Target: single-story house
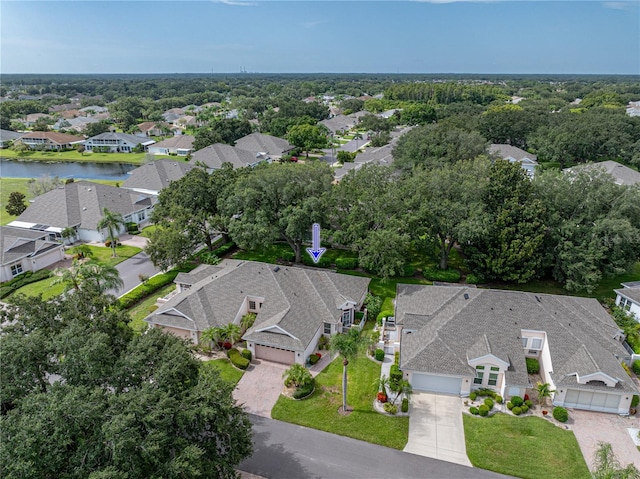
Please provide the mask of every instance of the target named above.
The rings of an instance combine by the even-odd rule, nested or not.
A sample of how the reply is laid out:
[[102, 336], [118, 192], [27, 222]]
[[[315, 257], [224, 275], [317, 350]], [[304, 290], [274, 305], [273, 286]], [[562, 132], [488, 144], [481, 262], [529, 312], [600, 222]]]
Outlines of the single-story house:
[[26, 133], [19, 139], [31, 149], [60, 150], [74, 148], [76, 145], [84, 142], [84, 138], [80, 136], [75, 136], [57, 132], [47, 131], [35, 131]]
[[183, 177], [191, 170], [198, 167], [196, 165], [168, 159], [161, 159], [145, 164], [131, 171], [128, 178], [122, 183], [122, 188], [129, 189], [147, 195], [158, 196], [159, 192], [168, 186], [172, 181], [176, 181]]
[[632, 169], [615, 161], [610, 160], [602, 162], [582, 164], [563, 170], [564, 172], [573, 173], [580, 171], [592, 171], [597, 169], [610, 175], [616, 184], [621, 185], [629, 185], [640, 184], [640, 172]]
[[349, 130], [355, 127], [362, 116], [366, 115], [367, 112], [361, 111], [348, 115], [344, 115], [340, 114], [328, 119], [322, 120], [318, 123], [324, 126], [333, 134], [340, 132], [344, 132]]
[[8, 130], [0, 129], [0, 148], [5, 148], [9, 147], [12, 142], [16, 140], [21, 138], [24, 133], [21, 133]]
[[615, 290], [616, 294], [616, 299], [615, 304], [624, 310], [632, 314], [640, 323], [640, 281], [632, 281], [634, 282], [620, 283], [624, 288]]
[[519, 148], [505, 144], [491, 144], [489, 147], [489, 152], [491, 155], [495, 155], [512, 163], [519, 163], [520, 165], [527, 173], [531, 177], [535, 176], [535, 170], [538, 165], [537, 156]]
[[53, 124], [52, 127], [55, 130], [67, 130], [72, 129], [80, 132], [84, 131], [89, 124], [99, 122], [99, 120], [95, 118], [79, 116], [81, 117], [66, 119], [60, 119]]
[[220, 143], [215, 143], [193, 153], [191, 158], [191, 162], [205, 165], [205, 167], [211, 170], [216, 170], [222, 168], [223, 163], [230, 163], [235, 168], [240, 168], [250, 166], [254, 166], [264, 161], [270, 161], [271, 158], [265, 154], [257, 153], [228, 145]]
[[238, 139], [235, 143], [235, 147], [257, 154], [267, 155], [274, 159], [278, 159], [285, 153], [294, 149], [294, 146], [284, 139], [256, 132], [255, 132]]
[[94, 151], [94, 150], [112, 153], [130, 153], [140, 144], [145, 148], [155, 143], [155, 140], [151, 140], [144, 137], [129, 134], [112, 132], [105, 132], [89, 138], [84, 142], [85, 147], [87, 151]]
[[193, 136], [187, 135], [176, 135], [171, 138], [166, 139], [153, 145], [148, 148], [148, 152], [155, 155], [167, 155], [186, 156], [194, 151], [193, 146], [195, 139]]
[[42, 119], [51, 120], [53, 117], [50, 115], [43, 113], [33, 113], [27, 115], [19, 121], [29, 128], [33, 126], [38, 120]]
[[165, 135], [170, 129], [171, 125], [165, 122], [144, 122], [137, 125], [138, 131], [139, 131], [138, 135], [148, 137]]
[[59, 261], [64, 259], [64, 246], [58, 241], [50, 239], [50, 232], [4, 226], [0, 226], [0, 282], [5, 282], [22, 273], [29, 271], [35, 272]]
[[[50, 191], [33, 199], [27, 209], [15, 220], [8, 225], [19, 228], [45, 231], [51, 233], [57, 239], [62, 239], [61, 232], [68, 227], [76, 230], [76, 236], [71, 240], [92, 241], [104, 242], [108, 236], [107, 230], [98, 230], [97, 225], [102, 218], [104, 209], [121, 214], [126, 222], [133, 222], [140, 225], [146, 223], [154, 205], [157, 200], [154, 196], [142, 194], [126, 189], [85, 181], [76, 181]], [[120, 233], [127, 231], [123, 226]]]
[[161, 328], [197, 344], [203, 331], [212, 327], [220, 327], [232, 323], [239, 325], [243, 316], [249, 313], [257, 314], [255, 324], [242, 336], [255, 358], [288, 364], [299, 363], [303, 365], [316, 348], [321, 335], [329, 336], [341, 332], [355, 323], [355, 312], [360, 310], [366, 295], [370, 279], [344, 275], [327, 271], [269, 264], [248, 261], [226, 260], [216, 266], [204, 266], [188, 274], [177, 275], [176, 282], [179, 286], [179, 292], [144, 320], [152, 327]]
[[538, 358], [542, 380], [548, 383], [555, 392], [552, 399], [554, 405], [609, 413], [628, 414], [633, 394], [638, 394], [638, 390], [620, 363], [631, 363], [631, 357], [622, 344], [623, 334], [611, 317], [596, 299], [533, 293], [444, 286], [429, 286], [398, 284], [397, 289], [395, 320], [400, 332], [400, 368], [415, 390], [466, 396], [474, 389], [487, 388], [494, 390], [507, 399], [516, 395], [522, 397], [528, 388], [534, 387], [527, 372], [526, 358]]

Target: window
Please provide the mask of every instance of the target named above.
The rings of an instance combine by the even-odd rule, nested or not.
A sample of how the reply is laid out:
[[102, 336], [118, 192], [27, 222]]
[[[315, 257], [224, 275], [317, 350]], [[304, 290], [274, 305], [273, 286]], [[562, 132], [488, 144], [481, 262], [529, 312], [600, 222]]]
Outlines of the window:
[[490, 373], [489, 376], [488, 385], [492, 386], [496, 386], [497, 385], [498, 375], [497, 373]]
[[20, 263], [16, 264], [11, 266], [11, 272], [12, 276], [16, 276], [22, 273], [23, 271], [22, 264]]
[[331, 324], [329, 323], [324, 323], [324, 334], [331, 334]]
[[251, 300], [249, 302], [249, 310], [251, 310], [255, 311], [256, 309], [256, 302]]
[[540, 338], [533, 338], [532, 341], [531, 349], [535, 349], [538, 350], [542, 349], [542, 339]]
[[484, 371], [485, 367], [483, 366], [477, 366], [476, 369], [476, 376], [474, 379], [474, 384], [481, 384], [483, 383]]
[[631, 307], [632, 304], [631, 301], [626, 298], [623, 297], [622, 296], [619, 304], [621, 308], [627, 311], [629, 311]]
[[347, 326], [351, 324], [351, 310], [345, 310], [347, 311], [343, 311], [342, 318], [343, 325]]
[[524, 349], [525, 347], [526, 349], [527, 345], [529, 338], [527, 337], [522, 337], [522, 343]]

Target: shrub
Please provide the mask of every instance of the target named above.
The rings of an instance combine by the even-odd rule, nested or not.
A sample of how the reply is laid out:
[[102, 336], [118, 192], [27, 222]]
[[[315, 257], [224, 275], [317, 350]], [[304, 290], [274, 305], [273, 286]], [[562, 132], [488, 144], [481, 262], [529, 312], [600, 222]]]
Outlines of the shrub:
[[632, 364], [632, 368], [633, 372], [637, 375], [640, 375], [640, 360], [635, 360]]
[[416, 269], [411, 265], [405, 265], [403, 269], [403, 277], [413, 277]]
[[[111, 247], [112, 245], [111, 239], [104, 242], [105, 247]], [[115, 245], [116, 247], [121, 246], [121, 243], [116, 240], [115, 241]]]
[[477, 393], [475, 392], [471, 392], [469, 396], [469, 397], [471, 401], [475, 401], [476, 397], [477, 397]]
[[424, 268], [423, 271], [423, 275], [426, 279], [434, 281], [438, 281], [455, 283], [459, 282], [461, 276], [459, 271], [453, 269], [441, 270], [434, 268]]
[[402, 372], [396, 364], [393, 364], [390, 369], [389, 386], [392, 391], [398, 391], [403, 378]]
[[11, 280], [4, 283], [0, 289], [0, 299], [4, 298], [23, 286], [51, 277], [54, 274], [49, 270], [39, 270], [41, 271], [34, 272], [28, 271], [15, 277]]
[[539, 373], [540, 365], [539, 367], [539, 362], [537, 359], [533, 358], [526, 358], [527, 373], [531, 374], [535, 374]]
[[158, 305], [156, 304], [154, 304], [150, 306], [149, 305], [148, 312], [151, 313], [158, 309]]
[[358, 266], [358, 258], [340, 257], [335, 260], [336, 267], [340, 269], [351, 270], [356, 269]]
[[126, 225], [128, 233], [135, 234], [136, 234], [139, 232], [139, 228], [136, 222], [127, 222]]
[[312, 381], [304, 385], [297, 388], [292, 395], [294, 399], [302, 399], [307, 397], [311, 395], [315, 388], [315, 380]]
[[512, 410], [514, 407], [513, 403], [509, 401], [506, 405], [509, 410]]
[[568, 419], [568, 412], [565, 408], [561, 407], [555, 407], [553, 410], [552, 414], [554, 418], [558, 421], [563, 423], [567, 421]]
[[635, 408], [636, 407], [637, 407], [640, 402], [640, 396], [636, 395], [633, 395], [631, 403], [631, 407]]
[[126, 309], [150, 295], [161, 288], [174, 281], [175, 278], [180, 271], [189, 270], [193, 268], [185, 268], [181, 269], [174, 269], [166, 273], [156, 275], [123, 296], [119, 300], [120, 306], [122, 309]]
[[531, 408], [533, 405], [533, 401], [529, 399], [528, 399], [524, 401], [524, 404], [529, 408]]
[[525, 404], [524, 404], [520, 407], [522, 414], [523, 412], [523, 414], [528, 412], [529, 408], [530, 407]]
[[376, 349], [374, 355], [376, 360], [378, 361], [382, 361], [384, 360], [384, 356], [385, 354], [383, 349]]
[[322, 350], [325, 349], [328, 343], [328, 339], [326, 336], [322, 335], [323, 336], [320, 336], [318, 343], [318, 349]]
[[394, 352], [394, 363], [395, 365], [399, 365], [399, 361], [400, 353], [401, 352], [398, 351]]
[[621, 365], [628, 375], [631, 376], [631, 371], [627, 364], [624, 362], [622, 362]]
[[308, 360], [311, 365], [315, 365], [319, 360], [320, 359], [317, 355], [313, 354], [309, 356]]
[[295, 253], [292, 251], [283, 251], [281, 254], [280, 259], [284, 262], [294, 262], [295, 258]]
[[502, 396], [496, 394], [494, 398], [495, 400], [498, 404], [502, 404], [503, 403], [503, 399]]
[[523, 403], [524, 405], [524, 401], [521, 397], [517, 396], [513, 396], [510, 401], [515, 406], [522, 406]]
[[397, 414], [397, 406], [391, 403], [388, 403], [388, 402], [384, 404], [384, 411], [388, 413], [393, 415]]
[[245, 370], [249, 367], [250, 361], [246, 358], [242, 356], [238, 350], [234, 348], [230, 348], [227, 353], [229, 359], [234, 366], [240, 369]]
[[406, 413], [408, 412], [409, 404], [407, 397], [402, 399], [401, 408], [401, 412]]
[[305, 253], [302, 257], [302, 264], [309, 266], [313, 266], [321, 268], [327, 268], [331, 266], [331, 260], [324, 256], [320, 257], [317, 263], [314, 262], [311, 256]]
[[519, 415], [523, 412], [522, 411], [521, 407], [517, 406], [516, 406], [511, 409], [511, 410], [513, 414], [518, 416]]
[[469, 410], [471, 414], [476, 415], [480, 414], [479, 413], [479, 411], [477, 407], [472, 406]]
[[493, 409], [494, 405], [494, 401], [490, 398], [486, 398], [484, 401], [484, 405], [486, 405], [489, 409], [489, 410]]
[[470, 274], [466, 276], [466, 283], [469, 284], [478, 284], [480, 283], [480, 279], [476, 275]]
[[248, 349], [243, 349], [241, 352], [241, 356], [245, 358], [250, 362], [252, 359], [252, 354], [250, 350]]
[[229, 251], [233, 250], [236, 246], [234, 242], [229, 242], [212, 251], [214, 254], [220, 258], [227, 254]]
[[484, 417], [488, 416], [489, 410], [490, 410], [488, 406], [484, 404], [483, 404], [478, 407], [479, 415]]

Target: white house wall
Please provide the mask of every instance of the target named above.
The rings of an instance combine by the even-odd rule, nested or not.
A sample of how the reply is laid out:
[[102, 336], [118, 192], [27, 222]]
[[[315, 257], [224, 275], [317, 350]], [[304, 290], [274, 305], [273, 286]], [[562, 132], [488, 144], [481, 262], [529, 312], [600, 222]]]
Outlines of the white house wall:
[[[628, 312], [634, 315], [636, 319], [636, 320], [640, 322], [640, 305], [636, 304], [637, 303], [632, 303], [629, 311]], [[616, 298], [616, 305], [620, 306], [620, 302], [622, 298], [619, 294], [618, 294]]]
[[56, 262], [64, 259], [64, 254], [63, 247], [61, 246], [51, 250], [37, 256], [33, 258], [26, 258], [23, 262], [23, 268], [25, 263], [30, 263], [30, 270], [35, 272], [48, 266]]
[[[324, 326], [323, 322], [320, 327], [319, 327], [310, 343], [304, 351], [302, 359], [303, 359], [302, 364], [306, 363], [306, 359], [315, 351], [320, 337], [323, 333]], [[298, 354], [296, 351], [296, 362], [298, 363]]]

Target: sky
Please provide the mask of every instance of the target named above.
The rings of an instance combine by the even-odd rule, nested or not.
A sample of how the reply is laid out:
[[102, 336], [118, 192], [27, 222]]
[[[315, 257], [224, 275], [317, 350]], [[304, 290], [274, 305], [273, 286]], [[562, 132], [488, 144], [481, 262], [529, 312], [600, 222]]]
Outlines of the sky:
[[1, 0], [0, 5], [0, 73], [236, 73], [242, 70], [252, 73], [460, 73], [571, 74], [640, 74], [640, 0], [597, 1], [445, 0], [409, 1], [239, 0], [195, 1], [57, 1]]

